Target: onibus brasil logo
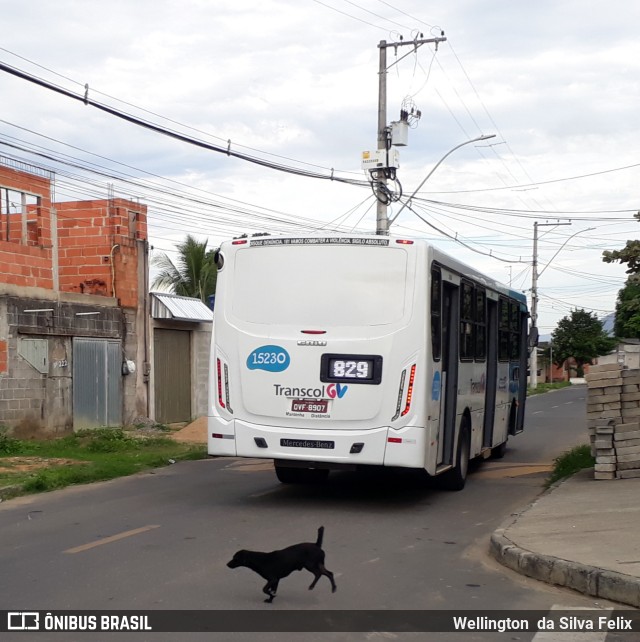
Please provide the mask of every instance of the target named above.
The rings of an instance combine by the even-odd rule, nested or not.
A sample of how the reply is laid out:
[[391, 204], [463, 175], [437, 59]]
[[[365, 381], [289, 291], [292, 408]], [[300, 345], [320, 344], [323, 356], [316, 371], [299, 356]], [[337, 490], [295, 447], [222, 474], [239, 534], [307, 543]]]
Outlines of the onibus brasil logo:
[[342, 399], [348, 390], [348, 385], [332, 383], [326, 386], [321, 386], [316, 388], [308, 387], [288, 387], [277, 384], [273, 384], [276, 396], [295, 397], [293, 398], [305, 399], [309, 398], [314, 399], [323, 399], [328, 398], [333, 399], [337, 398]]

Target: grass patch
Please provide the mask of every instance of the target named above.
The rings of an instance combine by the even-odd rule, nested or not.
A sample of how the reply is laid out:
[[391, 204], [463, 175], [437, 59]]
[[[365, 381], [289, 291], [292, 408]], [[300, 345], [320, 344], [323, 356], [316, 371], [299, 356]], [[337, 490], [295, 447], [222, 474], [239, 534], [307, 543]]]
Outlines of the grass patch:
[[92, 430], [85, 430], [63, 438], [43, 441], [13, 439], [0, 432], [0, 497], [5, 497], [57, 489], [72, 485], [112, 479], [167, 465], [175, 461], [201, 459], [207, 456], [205, 445], [181, 444], [165, 436], [141, 437], [134, 433], [117, 428], [103, 428]]
[[13, 454], [18, 451], [19, 445], [18, 441], [9, 437], [5, 429], [0, 429], [0, 456]]
[[532, 390], [533, 389], [528, 388], [527, 393], [529, 396], [539, 394], [545, 393], [549, 391], [554, 390], [561, 389], [573, 385], [568, 381], [562, 381], [564, 382], [552, 383], [543, 383], [537, 384], [536, 388]]
[[550, 475], [545, 484], [547, 488], [558, 480], [568, 477], [586, 468], [594, 467], [595, 460], [591, 453], [591, 449], [590, 445], [582, 445], [576, 447], [564, 454], [554, 460], [554, 467]]

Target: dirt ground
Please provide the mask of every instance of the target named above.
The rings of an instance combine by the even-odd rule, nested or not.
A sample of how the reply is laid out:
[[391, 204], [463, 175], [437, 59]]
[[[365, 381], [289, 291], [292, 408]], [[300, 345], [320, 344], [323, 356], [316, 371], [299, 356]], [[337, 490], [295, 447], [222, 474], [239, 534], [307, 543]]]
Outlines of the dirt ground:
[[205, 416], [197, 419], [181, 429], [173, 433], [171, 437], [177, 441], [181, 442], [199, 444], [207, 444], [207, 417]]
[[[48, 458], [17, 456], [15, 457], [6, 457], [0, 458], [0, 475], [4, 475], [23, 472], [29, 472], [51, 466], [70, 465], [76, 465], [82, 463], [76, 460], [72, 460], [57, 458]], [[170, 433], [162, 433], [162, 436], [168, 436], [178, 442], [194, 444], [206, 444], [207, 438], [207, 417], [202, 417], [185, 426]], [[29, 438], [24, 429], [19, 436], [21, 438]]]
[[4, 473], [23, 472], [28, 472], [51, 466], [70, 465], [75, 465], [83, 463], [81, 461], [59, 458], [26, 457], [22, 456], [17, 456], [13, 457], [0, 458], [0, 475]]

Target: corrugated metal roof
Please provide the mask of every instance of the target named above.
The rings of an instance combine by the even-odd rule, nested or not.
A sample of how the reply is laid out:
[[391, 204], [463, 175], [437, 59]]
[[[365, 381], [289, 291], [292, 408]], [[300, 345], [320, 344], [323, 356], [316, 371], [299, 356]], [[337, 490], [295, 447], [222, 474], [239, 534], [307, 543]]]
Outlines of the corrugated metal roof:
[[151, 292], [151, 314], [154, 319], [172, 319], [199, 322], [211, 322], [213, 317], [213, 311], [197, 298], [186, 297], [170, 294], [155, 292]]

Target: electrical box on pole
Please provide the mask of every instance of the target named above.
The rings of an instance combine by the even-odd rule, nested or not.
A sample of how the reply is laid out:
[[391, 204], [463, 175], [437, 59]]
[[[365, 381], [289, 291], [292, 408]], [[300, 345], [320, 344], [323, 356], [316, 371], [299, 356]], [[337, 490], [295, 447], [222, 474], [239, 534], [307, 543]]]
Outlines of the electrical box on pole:
[[[379, 76], [378, 103], [377, 154], [370, 152], [367, 158], [363, 157], [363, 168], [371, 171], [371, 185], [377, 200], [376, 225], [376, 234], [388, 234], [389, 222], [387, 211], [388, 205], [399, 200], [401, 196], [401, 187], [394, 170], [398, 167], [398, 158], [394, 153], [394, 147], [408, 145], [408, 131], [409, 127], [408, 118], [414, 114], [419, 119], [419, 112], [401, 112], [401, 120], [391, 123], [390, 128], [387, 123], [387, 73], [389, 68], [398, 63], [412, 52], [409, 52], [387, 67], [387, 49], [391, 47], [397, 52], [400, 47], [412, 47], [415, 53], [420, 46], [429, 43], [435, 44], [436, 50], [439, 43], [446, 41], [443, 31], [440, 37], [424, 39], [422, 34], [412, 40], [403, 40], [401, 35], [399, 41], [390, 43], [383, 40], [379, 42]], [[390, 180], [399, 188], [395, 191], [388, 186]]]
[[408, 146], [408, 136], [409, 124], [405, 119], [400, 121], [395, 121], [391, 123], [391, 146]]
[[385, 150], [366, 151], [362, 153], [362, 169], [366, 170], [379, 169], [396, 169], [400, 166], [399, 161], [399, 152], [395, 149], [391, 149]]

